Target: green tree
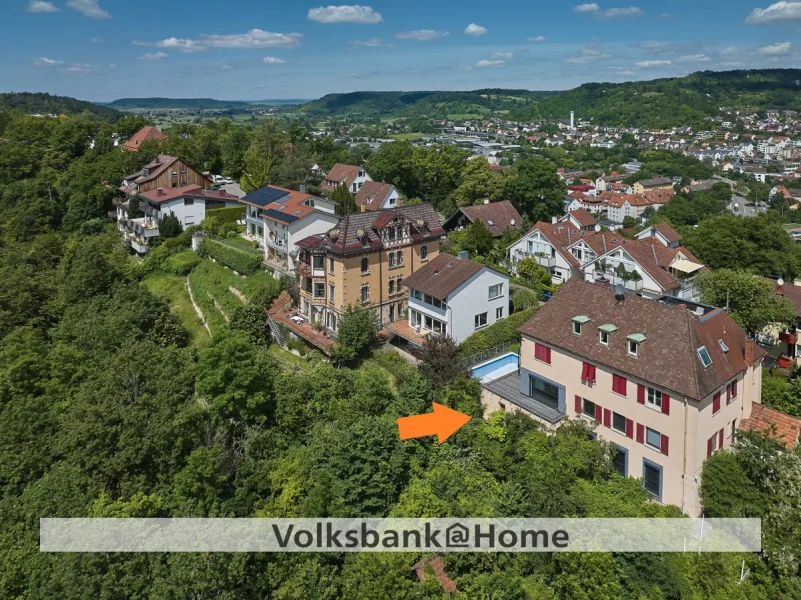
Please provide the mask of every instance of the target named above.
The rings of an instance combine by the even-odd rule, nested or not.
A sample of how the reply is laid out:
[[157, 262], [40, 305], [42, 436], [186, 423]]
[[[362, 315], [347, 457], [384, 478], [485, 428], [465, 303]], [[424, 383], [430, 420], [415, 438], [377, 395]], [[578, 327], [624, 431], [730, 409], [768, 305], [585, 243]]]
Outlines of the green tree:
[[458, 376], [464, 374], [465, 370], [460, 367], [457, 357], [457, 345], [452, 337], [428, 335], [423, 346], [423, 354], [420, 360], [419, 369], [435, 388], [440, 388], [454, 380]]
[[359, 211], [358, 207], [356, 204], [354, 196], [350, 193], [345, 185], [339, 185], [329, 194], [329, 198], [335, 203], [336, 211], [337, 215], [342, 215], [351, 214]]
[[372, 310], [357, 306], [349, 305], [342, 314], [337, 332], [337, 343], [333, 351], [333, 356], [341, 363], [351, 363], [364, 354], [375, 342], [377, 334], [377, 323], [376, 316]]
[[243, 166], [243, 170], [240, 182], [242, 188], [245, 192], [249, 193], [268, 185], [270, 181], [271, 157], [265, 150], [254, 143], [247, 151], [244, 156]]
[[159, 224], [159, 236], [163, 239], [168, 239], [177, 237], [184, 231], [178, 218], [174, 213], [170, 212], [170, 214], [164, 217]]
[[541, 290], [550, 290], [552, 282], [550, 273], [543, 268], [534, 258], [529, 256], [521, 260], [517, 267], [517, 272], [520, 277]]
[[494, 240], [491, 233], [481, 220], [476, 220], [468, 226], [465, 230], [461, 244], [462, 248], [475, 255], [487, 255], [492, 249], [494, 244]]
[[461, 182], [458, 188], [453, 192], [452, 201], [459, 207], [480, 203], [487, 199], [492, 202], [500, 199], [503, 192], [504, 177], [502, 172], [492, 170], [487, 160], [481, 157], [468, 161], [461, 175]]
[[795, 320], [795, 310], [790, 302], [777, 294], [771, 282], [741, 271], [722, 269], [718, 271], [707, 271], [696, 277], [696, 284], [701, 294], [701, 301], [706, 304], [722, 307], [728, 306], [733, 319], [749, 333], [756, 333], [769, 324], [792, 324]]
[[548, 161], [541, 158], [524, 158], [516, 162], [510, 170], [505, 182], [504, 191], [521, 212], [527, 214], [536, 221], [545, 220], [564, 212], [564, 203], [567, 193], [566, 185], [557, 175], [555, 166]]

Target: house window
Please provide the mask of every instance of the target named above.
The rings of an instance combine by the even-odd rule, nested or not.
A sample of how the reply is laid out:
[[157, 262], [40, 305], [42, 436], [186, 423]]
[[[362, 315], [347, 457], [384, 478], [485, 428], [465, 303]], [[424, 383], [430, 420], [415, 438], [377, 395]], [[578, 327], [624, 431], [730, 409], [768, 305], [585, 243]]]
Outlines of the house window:
[[595, 420], [596, 414], [596, 404], [588, 399], [582, 399], [582, 414]]
[[418, 290], [413, 290], [413, 296], [415, 300], [422, 301], [423, 297], [423, 294]]
[[712, 364], [712, 360], [705, 346], [701, 346], [697, 351], [699, 357], [705, 369]]
[[330, 302], [334, 302], [335, 294], [335, 287], [333, 284], [329, 284], [329, 300]]
[[727, 404], [731, 403], [737, 398], [738, 392], [738, 382], [735, 378], [731, 383], [727, 385]]
[[422, 317], [420, 312], [414, 310], [410, 310], [409, 314], [410, 316], [410, 325], [414, 327], [420, 327], [422, 323]]
[[[365, 257], [361, 259], [361, 273], [368, 273], [369, 271], [369, 257]], [[391, 262], [390, 265], [391, 267]]]
[[324, 257], [321, 255], [317, 255], [313, 256], [313, 269], [317, 270], [321, 270], [324, 269]]
[[194, 199], [192, 198], [184, 198], [184, 205], [186, 206], [193, 205], [194, 203]]
[[612, 429], [616, 431], [625, 435], [626, 433], [626, 418], [622, 415], [618, 413], [614, 412], [612, 416]]
[[661, 450], [661, 434], [657, 431], [650, 428], [646, 428], [645, 445], [657, 450]]
[[503, 317], [503, 307], [498, 307], [496, 310], [496, 320], [502, 319]]
[[431, 295], [425, 294], [424, 297], [424, 302], [427, 304], [433, 304], [433, 299]]
[[573, 333], [577, 335], [581, 335], [582, 329], [582, 324], [579, 322], [574, 321], [573, 324]]
[[491, 300], [502, 296], [503, 292], [503, 284], [501, 283], [489, 287], [489, 299]]
[[647, 460], [644, 460], [643, 465], [643, 488], [658, 500], [661, 500], [662, 478], [662, 467]]
[[529, 374], [529, 393], [530, 397], [535, 398], [539, 396], [553, 404], [558, 406], [559, 400], [559, 387], [532, 374]]
[[549, 347], [536, 343], [535, 344], [535, 359], [539, 361], [547, 364], [551, 364], [551, 350]]
[[426, 260], [427, 258], [428, 250], [427, 245], [422, 245], [420, 251], [421, 260]]
[[627, 477], [627, 449], [620, 447], [618, 447], [616, 456], [613, 460], [613, 464], [615, 468], [621, 477]]
[[388, 255], [388, 266], [391, 268], [395, 266], [395, 254], [391, 252]]
[[632, 356], [637, 357], [638, 353], [638, 343], [634, 341], [630, 340], [628, 340], [628, 354]]
[[388, 283], [388, 291], [389, 295], [393, 295], [395, 292], [395, 281], [394, 279], [390, 279]]
[[661, 409], [662, 403], [662, 393], [654, 389], [649, 387], [647, 390], [646, 400], [647, 404], [655, 408]]
[[476, 315], [474, 316], [475, 329], [478, 329], [487, 325], [488, 316], [487, 312]]
[[334, 272], [334, 267], [335, 263], [333, 257], [329, 257], [329, 273], [333, 274]]
[[626, 396], [627, 390], [627, 382], [626, 378], [613, 374], [612, 379], [612, 391], [623, 396]]
[[361, 286], [360, 294], [361, 302], [368, 302], [369, 300], [369, 284], [365, 284]]
[[186, 226], [193, 225], [194, 223], [194, 216], [186, 216], [184, 220], [184, 225]]
[[397, 266], [402, 266], [403, 264], [403, 253], [400, 249], [396, 254], [396, 262]]
[[325, 298], [325, 284], [322, 282], [314, 282], [314, 298]]
[[599, 341], [602, 345], [607, 346], [608, 346], [609, 342], [609, 333], [605, 331], [601, 330], [599, 332]]

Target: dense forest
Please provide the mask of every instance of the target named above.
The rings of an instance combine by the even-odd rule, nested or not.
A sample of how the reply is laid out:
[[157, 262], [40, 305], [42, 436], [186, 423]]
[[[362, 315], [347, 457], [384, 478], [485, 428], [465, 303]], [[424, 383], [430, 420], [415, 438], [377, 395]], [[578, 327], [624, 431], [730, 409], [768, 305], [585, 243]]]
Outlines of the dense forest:
[[128, 98], [118, 99], [108, 104], [110, 107], [121, 110], [140, 109], [212, 109], [216, 110], [225, 109], [243, 109], [249, 107], [250, 103], [242, 101], [224, 101], [207, 98], [187, 99], [175, 99], [167, 98], [153, 97], [151, 98]]
[[[38, 552], [38, 524], [41, 517], [227, 517], [380, 516], [678, 517], [678, 508], [652, 503], [637, 480], [620, 478], [612, 465], [613, 445], [596, 440], [585, 422], [570, 422], [549, 437], [528, 417], [498, 413], [488, 420], [475, 418], [442, 446], [430, 439], [400, 442], [395, 418], [428, 411], [433, 400], [479, 418], [479, 385], [452, 369], [414, 368], [392, 352], [368, 349], [335, 366], [322, 359], [288, 362], [265, 333], [263, 312], [281, 285], [271, 278], [253, 275], [239, 285], [252, 302], [216, 319], [208, 336], [191, 311], [182, 312], [155, 282], [177, 281], [172, 299], [183, 293], [184, 277], [227, 290], [232, 273], [188, 251], [188, 232], [162, 239], [146, 259], [137, 259], [121, 246], [116, 228], [104, 218], [120, 179], [148, 162], [160, 148], [146, 143], [134, 154], [112, 147], [112, 133], [133, 134], [144, 122], [131, 116], [113, 124], [82, 115], [36, 120], [21, 112], [0, 110], [0, 367], [0, 598], [262, 599], [439, 600], [446, 596], [434, 581], [419, 583], [411, 569], [419, 554], [45, 554]], [[801, 457], [757, 436], [743, 436], [737, 452], [716, 454], [703, 478], [708, 516], [762, 516], [765, 551], [760, 555], [670, 554], [465, 554], [444, 556], [446, 570], [467, 600], [764, 599], [801, 597], [799, 519], [801, 512]], [[299, 131], [267, 125], [249, 129], [221, 120], [213, 125], [170, 130], [164, 147], [199, 166], [248, 175], [248, 162], [269, 163], [261, 176], [289, 181], [311, 155], [337, 161], [351, 151], [328, 140], [314, 145]], [[371, 157], [373, 168], [414, 192], [456, 205], [482, 196], [487, 172], [455, 151], [423, 154], [395, 144]], [[537, 212], [565, 190], [553, 187], [553, 165], [542, 158], [519, 162], [503, 186]], [[738, 585], [742, 561], [750, 575]]]
[[54, 114], [59, 115], [63, 114], [72, 115], [87, 113], [101, 119], [113, 121], [119, 120], [124, 114], [112, 108], [85, 101], [78, 100], [68, 97], [56, 96], [45, 93], [34, 93], [25, 92], [21, 93], [6, 93], [0, 94], [0, 110], [17, 110], [29, 114]]

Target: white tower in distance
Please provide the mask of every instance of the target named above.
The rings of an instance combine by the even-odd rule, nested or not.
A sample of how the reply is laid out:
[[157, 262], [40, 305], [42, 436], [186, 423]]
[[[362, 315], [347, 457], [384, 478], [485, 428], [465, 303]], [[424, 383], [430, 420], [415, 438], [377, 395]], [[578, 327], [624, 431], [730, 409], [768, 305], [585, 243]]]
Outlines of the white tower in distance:
[[575, 112], [571, 110], [570, 115], [570, 130], [573, 131], [575, 130]]

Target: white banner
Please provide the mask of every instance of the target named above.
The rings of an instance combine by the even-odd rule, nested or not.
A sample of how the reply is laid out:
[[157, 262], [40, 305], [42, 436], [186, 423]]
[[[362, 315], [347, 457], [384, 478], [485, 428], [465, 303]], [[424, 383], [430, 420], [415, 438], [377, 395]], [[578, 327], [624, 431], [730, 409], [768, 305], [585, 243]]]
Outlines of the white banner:
[[393, 519], [84, 519], [40, 519], [40, 551], [47, 552], [399, 552], [422, 551], [467, 552], [757, 552], [761, 549], [761, 521], [756, 519]]

